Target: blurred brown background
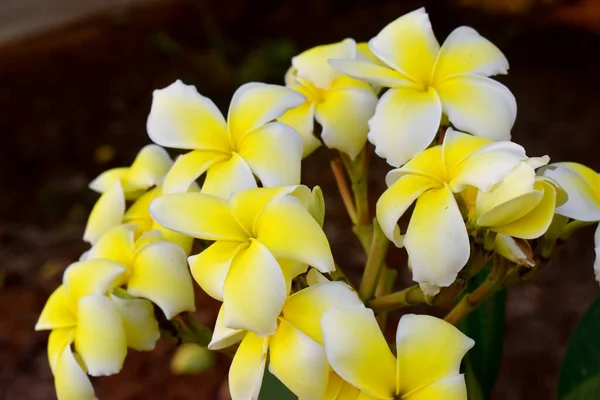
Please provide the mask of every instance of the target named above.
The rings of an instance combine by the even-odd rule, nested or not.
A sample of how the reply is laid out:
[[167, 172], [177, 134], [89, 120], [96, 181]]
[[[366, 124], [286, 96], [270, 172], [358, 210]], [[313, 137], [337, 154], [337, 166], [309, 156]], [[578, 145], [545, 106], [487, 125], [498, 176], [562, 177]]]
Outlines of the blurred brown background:
[[[600, 171], [600, 2], [595, 0], [466, 0], [444, 1], [290, 0], [286, 1], [214, 0], [6, 0], [0, 3], [0, 270], [0, 399], [54, 399], [53, 383], [45, 355], [46, 333], [33, 333], [33, 327], [48, 294], [57, 286], [63, 269], [87, 248], [81, 238], [86, 217], [96, 197], [85, 185], [105, 168], [129, 164], [140, 147], [149, 142], [144, 129], [153, 91], [179, 78], [196, 86], [225, 110], [236, 86], [251, 79], [280, 83], [292, 56], [303, 49], [349, 37], [365, 41], [398, 16], [425, 4], [440, 43], [453, 28], [463, 24], [471, 25], [503, 49], [511, 64], [510, 75], [501, 79], [516, 95], [520, 111], [513, 132], [514, 140], [526, 146], [530, 155], [550, 155], [553, 160], [578, 160]], [[493, 399], [553, 399], [560, 362], [573, 325], [599, 292], [592, 272], [593, 250], [592, 228], [578, 234], [535, 282], [509, 289], [504, 358]], [[227, 360], [221, 358], [213, 370], [196, 376], [172, 376], [168, 366], [173, 347], [163, 342], [154, 353], [130, 353], [121, 375], [94, 380], [100, 399], [227, 399], [226, 381]], [[305, 183], [323, 186], [328, 209], [326, 228], [338, 263], [355, 272], [364, 260], [329, 173], [326, 151], [321, 150], [304, 164]], [[214, 320], [216, 303], [200, 296], [198, 318], [209, 324]], [[374, 199], [382, 192], [386, 166], [378, 161], [372, 178]], [[392, 250], [391, 263], [401, 258], [401, 251]], [[403, 268], [400, 282], [411, 281]]]

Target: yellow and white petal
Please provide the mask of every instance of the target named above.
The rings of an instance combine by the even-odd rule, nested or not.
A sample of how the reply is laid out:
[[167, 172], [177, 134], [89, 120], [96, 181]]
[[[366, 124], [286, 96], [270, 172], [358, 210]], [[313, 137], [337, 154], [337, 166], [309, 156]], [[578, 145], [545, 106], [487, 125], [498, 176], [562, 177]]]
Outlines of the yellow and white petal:
[[399, 321], [396, 334], [397, 360], [397, 369], [398, 389], [400, 393], [406, 394], [443, 378], [458, 375], [462, 358], [474, 345], [474, 341], [465, 335], [451, 324], [441, 319], [426, 315], [407, 314], [403, 316]]
[[376, 320], [372, 310], [360, 305], [343, 309], [334, 307], [324, 313], [321, 322], [323, 332], [325, 351], [331, 366], [335, 372], [347, 382], [363, 391], [380, 399], [391, 399], [395, 396], [396, 388], [396, 360], [389, 348]]
[[429, 84], [437, 55], [440, 49], [439, 44], [435, 38], [429, 18], [423, 7], [400, 17], [383, 28], [374, 38], [369, 41], [369, 47], [376, 56], [395, 69], [409, 77], [413, 81], [425, 87]]
[[287, 110], [298, 107], [306, 101], [305, 96], [295, 91], [285, 87], [277, 85], [254, 82], [250, 82], [239, 87], [234, 94], [230, 105], [228, 117], [228, 128], [231, 141], [237, 146], [245, 135], [268, 122], [281, 117]]
[[333, 258], [327, 238], [319, 225], [298, 200], [290, 196], [286, 196], [272, 201], [266, 205], [256, 221], [255, 230], [257, 239], [268, 248], [271, 253], [277, 258], [289, 259], [310, 265], [325, 273], [335, 270]]
[[328, 281], [313, 285], [295, 293], [288, 298], [282, 310], [282, 318], [316, 342], [323, 345], [323, 336], [320, 323], [323, 313], [332, 307], [342, 308], [358, 306], [362, 304], [356, 292], [349, 286], [341, 282]]
[[543, 175], [552, 179], [560, 185], [568, 195], [567, 201], [556, 209], [556, 213], [573, 219], [584, 221], [596, 221], [600, 220], [600, 198], [596, 195], [595, 190], [582, 175], [570, 168], [568, 164], [559, 163], [557, 164], [552, 164], [543, 170]]
[[[542, 190], [533, 190], [529, 192], [511, 199], [494, 207], [490, 210], [480, 215], [476, 221], [477, 225], [483, 227], [488, 227], [493, 230], [498, 227], [512, 223], [518, 220], [528, 214], [538, 206], [544, 194]], [[479, 192], [480, 195], [485, 192]]]
[[275, 334], [270, 338], [269, 351], [269, 371], [297, 396], [303, 399], [322, 399], [327, 387], [329, 375], [329, 366], [323, 346], [313, 340], [294, 326], [283, 320], [279, 325]]
[[165, 228], [161, 226], [155, 222], [151, 228], [160, 231], [165, 240], [175, 243], [183, 249], [185, 254], [188, 256], [191, 252], [193, 244], [193, 238], [175, 231]]
[[74, 314], [75, 306], [69, 303], [69, 299], [64, 285], [61, 285], [50, 295], [41, 313], [35, 326], [35, 330], [42, 330], [66, 328], [74, 327], [76, 324], [76, 315]]
[[232, 361], [228, 377], [230, 393], [232, 400], [240, 400], [257, 399], [261, 388], [266, 362], [269, 343], [269, 338], [261, 338], [249, 331], [242, 341]]
[[121, 183], [117, 180], [109, 190], [102, 194], [92, 209], [87, 222], [83, 238], [87, 242], [94, 244], [109, 229], [121, 223], [125, 212], [125, 198]]
[[72, 351], [70, 346], [66, 346], [64, 350], [57, 360], [54, 381], [58, 400], [97, 400], [93, 387], [88, 377], [77, 361]]
[[89, 188], [99, 193], [104, 193], [110, 189], [116, 182], [124, 180], [129, 173], [131, 167], [116, 167], [108, 170], [102, 173], [98, 176], [89, 184]]
[[452, 170], [448, 172], [450, 181], [449, 185], [453, 192], [458, 193], [468, 186], [473, 186], [482, 191], [489, 191], [523, 161], [527, 158], [523, 147], [513, 142], [504, 141], [502, 142], [494, 142], [484, 146], [474, 151]]
[[63, 282], [67, 295], [68, 301], [74, 306], [80, 298], [93, 294], [103, 294], [116, 285], [127, 269], [120, 264], [110, 260], [102, 259], [91, 259], [73, 263], [68, 266], [63, 275]]
[[457, 75], [434, 86], [441, 100], [443, 110], [453, 125], [458, 129], [463, 131], [495, 140], [510, 140], [512, 128], [516, 119], [517, 111], [516, 101], [510, 90], [500, 83], [491, 79], [475, 75]]
[[135, 193], [141, 190], [145, 190], [162, 182], [163, 179], [173, 164], [172, 160], [164, 148], [152, 144], [143, 147], [138, 154], [131, 166], [127, 175], [126, 184], [124, 188], [126, 193], [131, 192]]
[[248, 247], [248, 244], [244, 243], [223, 241], [219, 241], [214, 243], [197, 255], [189, 257], [188, 261], [192, 275], [200, 287], [210, 296], [220, 301], [223, 301], [223, 286], [232, 261], [236, 253]]
[[471, 74], [484, 76], [488, 76], [507, 73], [509, 68], [508, 61], [502, 52], [492, 43], [483, 37], [474, 29], [466, 26], [462, 26], [455, 29], [447, 38], [444, 42], [437, 57], [433, 79], [434, 86], [447, 78], [462, 74]]
[[535, 267], [535, 260], [533, 256], [533, 251], [529, 243], [525, 240], [502, 234], [497, 234], [495, 239], [494, 252], [507, 259], [519, 265], [529, 268]]
[[583, 178], [595, 193], [596, 197], [600, 198], [600, 175], [592, 169], [582, 164], [577, 163], [573, 162], [559, 162], [552, 165], [568, 169], [576, 173]]
[[127, 353], [127, 339], [121, 316], [116, 305], [107, 297], [99, 294], [93, 294], [80, 299], [78, 303], [78, 322], [74, 340], [76, 352], [82, 357], [90, 375], [95, 376], [111, 375], [120, 371]]
[[239, 329], [231, 329], [226, 327], [225, 325], [224, 306], [222, 305], [217, 316], [211, 340], [207, 347], [211, 350], [219, 350], [228, 347], [241, 341], [246, 335], [247, 331]]
[[410, 400], [430, 400], [434, 399], [455, 400], [467, 400], [467, 390], [464, 375], [454, 375], [456, 376], [451, 376], [440, 379], [422, 388], [403, 397], [403, 399]]
[[162, 187], [162, 194], [187, 192], [191, 185], [205, 172], [216, 163], [227, 160], [229, 156], [223, 153], [201, 150], [195, 150], [186, 154], [179, 156], [165, 177]]
[[329, 64], [338, 70], [351, 77], [369, 82], [369, 83], [384, 87], [398, 88], [399, 87], [411, 87], [416, 89], [417, 85], [405, 75], [385, 65], [362, 59], [330, 59]]
[[303, 158], [307, 157], [323, 144], [314, 134], [314, 103], [307, 101], [298, 107], [287, 111], [282, 117], [278, 118], [278, 121], [291, 127], [301, 136], [303, 143]]
[[193, 286], [184, 251], [178, 246], [171, 242], [163, 241], [149, 244], [142, 249], [136, 254], [131, 274], [127, 286], [128, 290], [132, 295], [149, 299], [160, 308], [168, 319], [184, 311], [195, 311]]
[[483, 147], [494, 142], [490, 139], [478, 136], [475, 136], [447, 127], [442, 145], [442, 153], [443, 163], [449, 175], [453, 175], [460, 167], [464, 161], [470, 154]]
[[162, 189], [157, 187], [146, 192], [130, 205], [126, 211], [123, 218], [123, 223], [131, 223], [136, 225], [143, 231], [152, 229], [153, 221], [149, 211], [149, 207], [153, 199], [162, 195]]
[[376, 209], [377, 219], [381, 227], [387, 238], [397, 246], [402, 248], [403, 240], [398, 225], [398, 221], [414, 201], [426, 191], [440, 186], [440, 183], [433, 180], [426, 176], [412, 174], [408, 174], [402, 176], [383, 193], [377, 202]]
[[390, 186], [398, 180], [401, 176], [409, 174], [415, 174], [427, 177], [439, 182], [442, 184], [447, 178], [446, 169], [443, 162], [442, 146], [437, 146], [429, 147], [412, 158], [400, 168], [389, 171], [385, 179], [387, 185]]
[[292, 66], [297, 70], [297, 77], [308, 81], [322, 89], [329, 89], [335, 79], [341, 75], [341, 73], [328, 64], [328, 59], [346, 59], [344, 58], [354, 59], [356, 55], [356, 42], [352, 39], [347, 38], [337, 43], [317, 46], [305, 51], [298, 55], [292, 58]]
[[306, 276], [306, 279], [309, 286], [313, 286], [318, 284], [330, 282], [330, 280], [322, 274], [316, 269], [314, 268], [310, 268]]
[[375, 145], [375, 152], [392, 166], [398, 167], [405, 163], [411, 158], [427, 148], [433, 140], [438, 130], [442, 114], [442, 106], [438, 94], [431, 87], [427, 92], [408, 88], [395, 88], [387, 91], [379, 101], [374, 115], [369, 122], [369, 129], [368, 140]]
[[233, 152], [231, 158], [213, 164], [208, 170], [201, 192], [204, 194], [215, 196], [228, 200], [233, 193], [240, 191], [257, 187], [256, 181], [249, 166], [242, 156]]
[[225, 152], [230, 151], [230, 144], [227, 136], [226, 123], [221, 113], [216, 106], [210, 99], [199, 94], [196, 88], [178, 80], [166, 88], [154, 91], [152, 104], [147, 123], [147, 130], [150, 138], [156, 143], [162, 146], [174, 148], [211, 150]]
[[378, 99], [374, 92], [370, 89], [348, 87], [330, 91], [326, 94], [324, 102], [316, 105], [316, 118], [323, 128], [321, 137], [327, 147], [339, 150], [349, 155], [351, 159], [355, 158], [365, 145], [369, 129], [368, 121], [374, 114]]
[[134, 246], [135, 225], [131, 224], [121, 224], [110, 229], [94, 244], [87, 254], [87, 259], [107, 259], [118, 263], [126, 267], [130, 266], [133, 254]]
[[232, 329], [244, 329], [255, 333], [261, 337], [265, 337], [274, 333], [277, 325], [277, 320], [287, 296], [285, 278], [277, 261], [265, 246], [256, 240], [252, 240], [250, 247], [237, 253], [233, 260], [225, 281], [223, 294], [224, 302], [225, 326]]
[[407, 250], [412, 268], [413, 277], [414, 281], [440, 287], [446, 287], [453, 283], [458, 273], [466, 263], [469, 257], [470, 251], [469, 237], [460, 211], [453, 194], [447, 187], [429, 190], [421, 195], [417, 201], [404, 238], [404, 246]]
[[138, 351], [149, 351], [154, 349], [157, 341], [160, 337], [159, 325], [154, 315], [154, 309], [150, 301], [143, 299], [127, 299], [111, 294], [110, 297], [116, 306], [121, 316], [126, 336], [127, 346]]
[[295, 185], [300, 183], [300, 170], [303, 151], [303, 142], [301, 136], [292, 128], [282, 123], [276, 122], [271, 122], [259, 128], [244, 138], [239, 147], [239, 154], [248, 164], [253, 173], [259, 178], [263, 186], [268, 187], [287, 185]]
[[58, 328], [51, 331], [48, 339], [47, 352], [49, 364], [52, 372], [54, 374], [56, 370], [56, 366], [59, 358], [62, 354], [67, 346], [69, 348], [74, 339], [75, 330], [74, 326], [69, 328]]
[[193, 192], [191, 193], [177, 193], [164, 195], [154, 200], [150, 206], [150, 215], [162, 226], [189, 236], [206, 240], [246, 241], [248, 235], [237, 221], [231, 210], [227, 201], [217, 197]]

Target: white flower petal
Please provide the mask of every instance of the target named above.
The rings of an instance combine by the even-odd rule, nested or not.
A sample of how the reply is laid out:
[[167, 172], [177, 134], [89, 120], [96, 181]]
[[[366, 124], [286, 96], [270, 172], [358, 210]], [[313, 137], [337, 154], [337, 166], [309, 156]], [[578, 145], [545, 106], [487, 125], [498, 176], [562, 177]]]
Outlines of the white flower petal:
[[242, 341], [233, 359], [229, 372], [229, 387], [232, 400], [240, 400], [257, 399], [261, 388], [267, 356], [269, 338], [261, 338], [251, 332], [249, 332]]
[[110, 189], [101, 195], [91, 211], [88, 219], [83, 237], [84, 240], [92, 244], [99, 240], [103, 234], [113, 227], [121, 223], [125, 212], [125, 196], [121, 184], [117, 180]]
[[204, 173], [212, 166], [216, 163], [227, 160], [228, 156], [222, 153], [212, 151], [194, 150], [177, 158], [174, 164], [165, 177], [162, 187], [162, 194], [187, 192], [191, 185]]
[[346, 58], [353, 59], [356, 55], [356, 42], [352, 39], [344, 39], [343, 41], [331, 44], [317, 46], [305, 51], [298, 55], [292, 58], [292, 66], [296, 69], [298, 78], [307, 80], [321, 89], [329, 89], [333, 81], [342, 74], [327, 63], [329, 59], [342, 58]]
[[252, 172], [246, 161], [238, 153], [233, 153], [230, 159], [225, 161], [221, 161], [212, 165], [208, 171], [201, 191], [204, 194], [219, 197], [225, 199], [229, 199], [233, 193], [243, 190], [254, 188], [256, 187], [256, 181]]
[[340, 71], [354, 78], [359, 79], [384, 87], [389, 87], [393, 88], [402, 87], [414, 87], [418, 86], [407, 77], [401, 73], [385, 66], [367, 60], [353, 59], [330, 59], [329, 64]]
[[241, 341], [247, 333], [247, 331], [239, 329], [231, 329], [226, 327], [225, 325], [224, 306], [221, 306], [215, 324], [211, 341], [207, 347], [211, 350], [219, 350], [235, 344]]

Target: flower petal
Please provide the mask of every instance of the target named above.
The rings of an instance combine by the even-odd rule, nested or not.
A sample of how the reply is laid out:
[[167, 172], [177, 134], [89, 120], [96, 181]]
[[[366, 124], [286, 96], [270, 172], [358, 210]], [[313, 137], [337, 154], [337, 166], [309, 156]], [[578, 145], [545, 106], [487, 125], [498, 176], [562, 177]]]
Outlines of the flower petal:
[[369, 41], [369, 47], [376, 56], [395, 69], [421, 85], [428, 85], [440, 46], [434, 35], [428, 15], [423, 7], [400, 17], [383, 28], [374, 38]]
[[317, 46], [305, 51], [298, 55], [292, 58], [292, 66], [297, 70], [297, 77], [307, 80], [321, 89], [329, 89], [335, 79], [342, 74], [327, 63], [329, 59], [344, 58], [353, 59], [356, 55], [356, 42], [352, 39], [345, 39], [340, 42], [331, 44]]
[[497, 234], [495, 239], [494, 252], [507, 259], [519, 265], [529, 268], [535, 267], [535, 260], [533, 255], [533, 251], [530, 245], [526, 240], [514, 238], [510, 236], [502, 234]]
[[460, 211], [452, 193], [448, 188], [444, 187], [429, 190], [421, 195], [417, 201], [404, 240], [404, 245], [407, 250], [412, 268], [414, 281], [440, 287], [448, 286], [454, 282], [458, 273], [466, 263], [469, 257], [470, 247], [468, 234]]
[[56, 372], [56, 368], [59, 358], [62, 354], [67, 346], [69, 348], [74, 339], [75, 330], [74, 326], [69, 328], [60, 328], [54, 329], [50, 332], [48, 340], [47, 352], [49, 364], [52, 372], [54, 375]]
[[79, 299], [90, 294], [104, 294], [117, 283], [118, 279], [126, 272], [126, 268], [116, 262], [104, 259], [91, 259], [73, 263], [68, 266], [63, 275], [63, 283], [68, 297], [68, 301], [75, 305]]
[[152, 104], [147, 123], [147, 130], [151, 140], [162, 146], [174, 148], [189, 149], [200, 149], [227, 152], [230, 147], [227, 135], [226, 124], [222, 114], [210, 99], [199, 94], [196, 88], [191, 85], [186, 85], [178, 80], [166, 88], [154, 91]]
[[415, 83], [401, 73], [393, 69], [371, 61], [362, 59], [330, 59], [329, 64], [338, 70], [354, 78], [359, 79], [384, 87], [398, 88], [399, 87], [416, 87]]
[[127, 267], [131, 264], [131, 260], [133, 253], [135, 229], [135, 225], [123, 224], [114, 227], [108, 230], [92, 247], [87, 253], [87, 259], [105, 259], [113, 261]]
[[149, 244], [139, 251], [135, 256], [134, 263], [127, 287], [129, 292], [135, 296], [147, 298], [160, 307], [168, 319], [184, 311], [195, 311], [193, 286], [185, 254], [180, 247], [170, 242], [163, 241]]
[[76, 324], [76, 317], [69, 303], [69, 299], [64, 285], [61, 285], [50, 295], [41, 313], [35, 326], [35, 330], [43, 330], [65, 328], [74, 327]]
[[255, 129], [270, 121], [280, 117], [288, 110], [299, 106], [305, 102], [306, 98], [301, 94], [293, 90], [282, 86], [255, 82], [250, 82], [239, 87], [234, 94], [230, 105], [228, 117], [228, 124], [229, 134], [232, 142], [239, 145], [243, 137]]
[[510, 132], [514, 124], [517, 113], [516, 101], [512, 93], [502, 84], [491, 79], [475, 75], [458, 75], [437, 84], [435, 88], [439, 94], [444, 112], [454, 126], [460, 130], [495, 140], [510, 140]]
[[270, 202], [266, 205], [256, 221], [255, 230], [257, 239], [269, 249], [275, 257], [293, 260], [313, 266], [323, 273], [335, 270], [332, 253], [327, 238], [319, 225], [297, 199], [290, 196], [286, 196]]
[[75, 358], [73, 354], [70, 346], [66, 346], [57, 361], [54, 380], [57, 396], [59, 400], [97, 400], [93, 387], [88, 377]]
[[487, 227], [495, 231], [498, 227], [515, 222], [529, 213], [536, 208], [542, 199], [543, 195], [543, 191], [539, 190], [532, 190], [532, 191], [507, 201], [495, 207], [489, 211], [481, 215], [476, 222], [478, 226]]
[[163, 179], [173, 164], [173, 161], [165, 149], [157, 145], [151, 144], [143, 147], [136, 157], [130, 168], [126, 182], [125, 191], [142, 189], [145, 190], [162, 182]]
[[442, 145], [442, 153], [443, 163], [446, 169], [450, 174], [459, 168], [462, 163], [470, 154], [487, 145], [493, 143], [491, 139], [475, 136], [454, 130], [449, 126], [446, 131]]
[[444, 42], [437, 57], [433, 79], [434, 85], [446, 79], [456, 75], [465, 74], [488, 76], [499, 74], [507, 74], [509, 67], [508, 61], [501, 51], [492, 43], [483, 37], [474, 29], [466, 26], [462, 26], [455, 29], [447, 38]]
[[93, 294], [80, 299], [78, 303], [78, 322], [75, 337], [75, 349], [81, 356], [88, 369], [88, 373], [93, 376], [111, 375], [120, 371], [127, 353], [127, 343], [125, 329], [117, 307], [109, 298], [98, 294]]
[[153, 201], [150, 206], [150, 214], [159, 224], [169, 229], [197, 238], [209, 240], [245, 241], [248, 235], [237, 221], [229, 207], [228, 202], [220, 198], [198, 193], [176, 193], [161, 196]]
[[248, 164], [239, 154], [233, 153], [230, 159], [213, 164], [208, 170], [201, 192], [205, 194], [227, 199], [234, 193], [238, 191], [249, 189], [257, 187], [256, 181]]
[[399, 321], [396, 334], [397, 360], [397, 370], [398, 388], [401, 393], [409, 393], [442, 378], [458, 375], [461, 361], [469, 349], [473, 347], [474, 341], [466, 336], [455, 327], [441, 319], [426, 315], [406, 314]]
[[233, 260], [225, 281], [223, 294], [224, 300], [225, 326], [232, 329], [245, 329], [253, 332], [262, 337], [274, 334], [277, 324], [277, 320], [287, 296], [285, 279], [280, 267], [276, 260], [266, 247], [257, 240], [252, 240], [248, 248], [237, 253]]
[[355, 158], [365, 145], [369, 129], [368, 120], [373, 116], [378, 99], [373, 90], [348, 87], [328, 92], [325, 97], [325, 101], [316, 106], [316, 118], [323, 128], [321, 137], [327, 147], [339, 150], [349, 155], [351, 159]]
[[323, 346], [314, 341], [308, 336], [283, 319], [279, 325], [275, 334], [271, 337], [269, 347], [269, 371], [297, 396], [303, 399], [321, 399], [325, 393], [327, 387], [329, 371], [329, 366]]
[[414, 201], [426, 191], [433, 188], [439, 187], [440, 183], [433, 180], [428, 177], [414, 174], [408, 174], [402, 176], [383, 193], [377, 202], [376, 209], [377, 219], [383, 231], [389, 240], [393, 242], [396, 246], [401, 247], [403, 242], [398, 225], [398, 221]]
[[87, 222], [83, 238], [87, 242], [93, 244], [109, 229], [121, 223], [125, 212], [125, 198], [123, 190], [118, 180], [109, 190], [102, 194], [92, 209]]
[[298, 107], [288, 110], [282, 117], [278, 118], [278, 121], [291, 127], [301, 136], [303, 143], [303, 158], [305, 158], [317, 149], [322, 143], [314, 134], [314, 103], [307, 101]]
[[430, 89], [426, 92], [407, 88], [395, 88], [387, 91], [379, 101], [374, 115], [369, 122], [369, 129], [368, 140], [375, 145], [375, 152], [392, 166], [397, 167], [405, 163], [411, 158], [427, 148], [435, 137], [440, 123], [442, 112], [442, 106], [436, 90]]
[[118, 181], [123, 181], [129, 173], [130, 167], [116, 167], [103, 172], [91, 182], [88, 186], [90, 189], [95, 191], [99, 193], [104, 193], [108, 190]]
[[229, 374], [229, 387], [232, 400], [236, 400], [257, 399], [262, 383], [267, 356], [267, 352], [269, 344], [269, 338], [261, 338], [249, 331], [237, 350], [230, 367]]
[[160, 337], [159, 325], [154, 315], [154, 309], [150, 301], [143, 299], [127, 299], [111, 294], [110, 298], [116, 306], [121, 316], [126, 336], [127, 346], [138, 351], [149, 351], [154, 349], [157, 341]]
[[187, 192], [190, 187], [196, 180], [200, 176], [216, 163], [227, 160], [227, 155], [213, 151], [195, 150], [186, 154], [179, 156], [165, 177], [162, 188], [164, 194], [172, 193]]
[[240, 145], [239, 154], [248, 164], [253, 173], [259, 178], [263, 186], [268, 187], [287, 185], [295, 185], [300, 183], [300, 169], [303, 151], [303, 144], [301, 136], [292, 128], [279, 122], [271, 122], [257, 129], [246, 137]]
[[282, 311], [282, 318], [298, 329], [319, 344], [323, 344], [323, 335], [320, 323], [323, 313], [332, 307], [336, 307], [340, 308], [357, 306], [362, 304], [356, 292], [349, 286], [342, 282], [326, 281], [326, 282], [313, 285], [297, 292], [290, 296], [286, 301]]
[[403, 397], [403, 399], [410, 400], [428, 400], [433, 399], [456, 400], [467, 400], [467, 390], [464, 375], [457, 375], [440, 379], [418, 390]]
[[321, 322], [323, 333], [326, 354], [333, 370], [341, 377], [352, 385], [380, 399], [391, 399], [395, 396], [396, 388], [396, 379], [395, 375], [396, 361], [387, 344], [374, 316], [373, 311], [363, 306], [356, 306], [342, 309], [334, 307], [324, 313]]
[[197, 283], [208, 295], [220, 301], [223, 301], [223, 286], [233, 258], [237, 252], [244, 249], [248, 245], [237, 242], [230, 242], [225, 241], [214, 243], [197, 255], [189, 257], [188, 261], [192, 275]]
[[207, 347], [211, 350], [219, 350], [230, 346], [241, 341], [246, 335], [247, 331], [238, 329], [231, 329], [226, 327], [225, 325], [224, 306], [221, 306], [216, 320], [211, 341]]

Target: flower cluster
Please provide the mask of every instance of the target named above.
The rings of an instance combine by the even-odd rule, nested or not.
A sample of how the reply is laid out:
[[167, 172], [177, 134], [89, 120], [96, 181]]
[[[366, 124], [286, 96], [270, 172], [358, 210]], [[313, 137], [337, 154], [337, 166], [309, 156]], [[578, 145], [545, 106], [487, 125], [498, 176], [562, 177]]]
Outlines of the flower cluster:
[[[467, 399], [466, 384], [460, 369], [461, 359], [475, 343], [452, 325], [464, 317], [459, 298], [445, 320], [425, 315], [404, 314], [397, 326], [394, 354], [383, 335], [387, 310], [410, 304], [406, 295], [386, 298], [395, 283], [384, 263], [389, 242], [406, 250], [415, 285], [416, 301], [432, 304], [446, 289], [455, 294], [493, 258], [493, 283], [502, 285], [510, 276], [519, 278], [542, 267], [556, 241], [586, 223], [600, 221], [600, 175], [577, 163], [549, 164], [549, 157], [528, 157], [521, 146], [509, 140], [516, 114], [516, 101], [508, 89], [487, 76], [506, 73], [509, 64], [500, 50], [470, 27], [457, 27], [440, 47], [423, 8], [394, 20], [366, 44], [349, 39], [313, 48], [293, 58], [283, 86], [252, 82], [243, 85], [234, 93], [226, 119], [212, 101], [181, 81], [154, 92], [146, 130], [154, 143], [143, 148], [130, 167], [110, 169], [91, 182], [90, 188], [102, 194], [91, 211], [83, 237], [92, 247], [64, 271], [63, 284], [50, 296], [36, 326], [37, 330], [51, 330], [47, 353], [60, 399], [92, 399], [95, 394], [87, 376], [112, 375], [120, 370], [128, 349], [151, 350], [161, 335], [158, 323], [195, 310], [193, 279], [206, 294], [223, 303], [207, 348], [217, 351], [230, 347], [235, 352], [228, 377], [232, 399], [257, 399], [266, 368], [301, 399]], [[300, 185], [301, 161], [322, 145], [337, 151], [332, 166], [343, 199], [368, 259], [357, 291], [334, 260], [323, 226], [325, 207], [321, 189]], [[365, 181], [371, 147], [394, 168], [386, 175], [387, 190], [379, 197], [372, 224]], [[174, 161], [161, 146], [189, 151]], [[407, 214], [411, 216], [403, 234], [398, 221]]]

